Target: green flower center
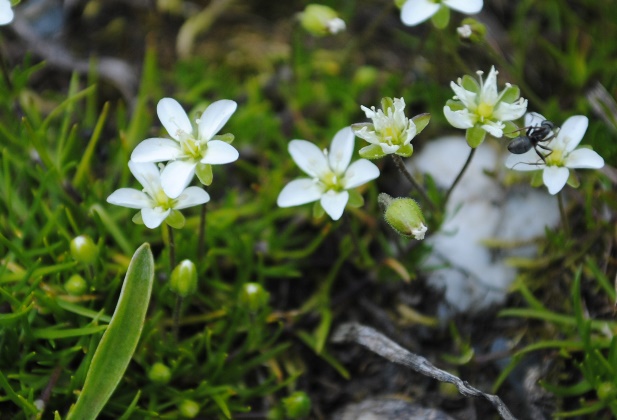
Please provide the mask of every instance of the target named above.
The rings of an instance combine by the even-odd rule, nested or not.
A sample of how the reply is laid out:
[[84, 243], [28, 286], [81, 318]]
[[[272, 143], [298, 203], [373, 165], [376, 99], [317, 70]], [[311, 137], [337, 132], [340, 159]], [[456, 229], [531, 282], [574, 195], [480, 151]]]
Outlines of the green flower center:
[[192, 158], [196, 160], [200, 160], [205, 152], [206, 147], [206, 142], [194, 139], [192, 136], [187, 133], [181, 131], [180, 136], [180, 144], [182, 152], [184, 156]]
[[480, 117], [485, 118], [487, 118], [491, 116], [493, 112], [494, 106], [483, 102], [478, 105], [477, 109], [477, 113]]
[[555, 149], [545, 158], [547, 166], [557, 166], [559, 167], [564, 166], [564, 154], [562, 150], [555, 150]]
[[330, 171], [321, 178], [321, 181], [324, 185], [326, 191], [331, 190], [339, 192], [344, 190], [344, 189], [340, 182], [341, 181], [340, 177], [335, 174], [335, 173]]

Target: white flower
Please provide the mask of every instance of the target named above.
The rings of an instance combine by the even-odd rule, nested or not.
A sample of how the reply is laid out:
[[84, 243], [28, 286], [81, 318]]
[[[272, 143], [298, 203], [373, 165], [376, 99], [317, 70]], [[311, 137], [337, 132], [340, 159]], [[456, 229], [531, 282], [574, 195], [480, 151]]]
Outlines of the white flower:
[[[449, 123], [455, 127], [467, 130], [466, 138], [470, 146], [474, 148], [481, 144], [487, 132], [497, 138], [502, 137], [507, 122], [517, 119], [524, 115], [527, 108], [527, 100], [519, 97], [521, 93], [517, 87], [507, 83], [506, 88], [498, 92], [496, 79], [498, 72], [492, 66], [489, 74], [484, 82], [480, 76], [484, 73], [478, 70], [479, 84], [472, 77], [459, 78], [458, 83], [451, 82], [451, 86], [456, 96], [444, 106], [444, 114]], [[508, 124], [511, 132], [517, 129], [513, 124]]]
[[310, 4], [306, 6], [305, 10], [298, 15], [301, 26], [310, 33], [317, 36], [333, 35], [345, 30], [346, 28], [345, 22], [340, 18], [335, 10], [325, 5], [314, 4]]
[[346, 25], [344, 21], [340, 18], [337, 17], [326, 22], [326, 26], [331, 34], [336, 34], [345, 30], [346, 29]]
[[361, 106], [367, 118], [371, 119], [373, 123], [361, 123], [352, 125], [355, 135], [372, 144], [361, 149], [359, 154], [363, 157], [373, 159], [382, 157], [387, 154], [397, 154], [404, 157], [409, 157], [413, 152], [411, 141], [426, 125], [431, 117], [427, 114], [422, 114], [410, 120], [404, 115], [405, 103], [403, 98], [382, 98], [382, 110], [376, 110], [374, 106], [370, 108]]
[[142, 221], [148, 228], [154, 229], [165, 221], [173, 227], [180, 228], [184, 225], [184, 218], [178, 210], [208, 202], [210, 198], [206, 191], [198, 187], [190, 187], [185, 189], [175, 198], [168, 197], [161, 186], [161, 173], [155, 163], [140, 163], [129, 161], [129, 167], [132, 173], [143, 187], [143, 191], [130, 188], [122, 188], [115, 191], [107, 198], [107, 202], [115, 205], [142, 210], [132, 220], [138, 223]]
[[213, 137], [225, 124], [236, 109], [237, 103], [231, 100], [220, 100], [213, 103], [206, 109], [197, 121], [197, 129], [194, 129], [186, 113], [178, 102], [171, 98], [162, 98], [157, 105], [157, 113], [161, 122], [173, 140], [164, 138], [150, 138], [143, 141], [134, 149], [130, 159], [136, 162], [159, 162], [170, 161], [161, 174], [161, 181], [163, 189], [169, 197], [176, 198], [188, 185], [197, 171], [199, 179], [206, 185], [210, 183], [202, 173], [207, 173], [211, 164], [223, 164], [235, 161], [239, 155], [236, 149], [225, 141]]
[[11, 23], [14, 17], [14, 13], [12, 10], [11, 4], [10, 0], [0, 0], [0, 25], [5, 25]]
[[279, 207], [288, 207], [305, 204], [319, 200], [323, 210], [334, 220], [339, 220], [349, 199], [349, 189], [355, 188], [379, 176], [379, 170], [376, 165], [365, 159], [358, 160], [350, 165], [354, 144], [354, 134], [349, 126], [338, 131], [333, 139], [329, 151], [320, 149], [312, 143], [304, 140], [291, 140], [288, 149], [295, 163], [311, 178], [300, 178], [292, 181], [284, 187], [276, 200]]
[[483, 0], [407, 0], [403, 5], [401, 9], [401, 19], [404, 24], [410, 26], [414, 26], [430, 18], [439, 11], [440, 8], [444, 6], [465, 14], [474, 14], [480, 12], [483, 6]]
[[[577, 148], [583, 137], [588, 126], [588, 118], [578, 114], [567, 119], [561, 127], [554, 138], [547, 143], [541, 143], [552, 151], [540, 151], [546, 160], [541, 159], [533, 148], [523, 154], [510, 154], [506, 160], [506, 166], [511, 169], [523, 171], [530, 171], [543, 169], [543, 181], [552, 195], [556, 194], [564, 187], [569, 177], [569, 169], [583, 168], [592, 169], [598, 169], [604, 167], [604, 160], [597, 152], [585, 147]], [[545, 118], [535, 113], [530, 113], [525, 115], [525, 127], [538, 126]]]
[[469, 39], [473, 33], [473, 31], [470, 25], [468, 24], [464, 24], [457, 28], [457, 32], [460, 37], [465, 39]]

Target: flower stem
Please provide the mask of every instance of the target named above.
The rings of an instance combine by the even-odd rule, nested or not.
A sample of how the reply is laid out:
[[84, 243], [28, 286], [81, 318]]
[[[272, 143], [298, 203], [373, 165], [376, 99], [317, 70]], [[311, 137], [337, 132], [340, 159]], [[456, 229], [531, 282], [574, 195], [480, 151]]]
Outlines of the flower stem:
[[401, 157], [395, 154], [391, 154], [397, 168], [403, 175], [413, 186], [421, 195], [425, 201], [429, 204], [432, 209], [435, 210], [436, 206], [426, 193], [423, 188], [419, 185], [406, 168], [403, 161]]
[[179, 294], [176, 298], [176, 300], [173, 313], [173, 335], [175, 342], [178, 342], [179, 334], [179, 326], [180, 314], [183, 301], [183, 299]]
[[205, 247], [206, 231], [206, 222], [207, 210], [205, 202], [202, 206], [200, 218], [200, 227], [198, 240], [198, 244], [197, 261], [201, 261], [203, 259]]
[[452, 184], [446, 193], [444, 199], [444, 204], [446, 204], [453, 190], [460, 180], [468, 167], [475, 153], [476, 149], [477, 148], [471, 148], [471, 150], [464, 165]]
[[569, 226], [565, 209], [562, 191], [560, 191], [557, 195], [562, 225], [566, 234], [569, 234]]
[[168, 231], [168, 242], [169, 252], [170, 270], [170, 274], [173, 269], [174, 269], [176, 264], [175, 261], [175, 244], [173, 228], [169, 225], [167, 225]]

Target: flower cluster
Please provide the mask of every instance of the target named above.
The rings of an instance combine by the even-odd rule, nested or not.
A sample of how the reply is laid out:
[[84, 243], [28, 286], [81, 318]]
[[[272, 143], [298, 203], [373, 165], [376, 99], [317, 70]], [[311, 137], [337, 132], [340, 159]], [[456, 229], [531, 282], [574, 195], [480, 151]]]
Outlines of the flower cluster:
[[484, 73], [479, 71], [479, 83], [473, 78], [467, 75], [459, 79], [457, 83], [452, 82], [451, 87], [456, 95], [453, 100], [449, 100], [444, 107], [444, 114], [449, 123], [456, 128], [466, 129], [466, 138], [470, 147], [477, 148], [483, 141], [487, 133], [497, 138], [503, 137], [504, 132], [513, 133], [518, 129], [511, 121], [518, 119], [525, 114], [527, 107], [527, 100], [520, 97], [520, 89], [516, 86], [509, 84], [499, 93], [497, 87], [497, 72], [493, 66], [484, 82], [480, 76]]
[[[550, 194], [557, 194], [570, 179], [569, 169], [585, 168], [590, 169], [598, 169], [604, 167], [604, 160], [598, 153], [586, 147], [577, 147], [581, 141], [588, 127], [588, 118], [581, 115], [569, 117], [550, 141], [545, 144], [545, 153], [533, 148], [522, 154], [510, 154], [506, 161], [506, 167], [521, 171], [528, 171], [543, 170], [542, 179]], [[527, 113], [525, 117], [525, 127], [538, 127], [546, 119], [538, 113]]]
[[[234, 138], [231, 134], [215, 136], [236, 110], [237, 104], [230, 100], [220, 100], [211, 104], [196, 122], [198, 127], [194, 128], [187, 114], [176, 100], [169, 98], [162, 98], [157, 105], [157, 114], [162, 124], [172, 138], [150, 138], [143, 141], [132, 152], [129, 168], [143, 187], [143, 191], [127, 188], [121, 188], [110, 195], [107, 200], [111, 204], [142, 210], [132, 220], [137, 223], [143, 223], [149, 228], [157, 228], [163, 221], [175, 228], [181, 228], [184, 224], [184, 218], [178, 210], [208, 202], [211, 197], [200, 187], [188, 187], [195, 174], [204, 186], [212, 183], [212, 172], [211, 165], [228, 163], [237, 160], [239, 155], [236, 149], [229, 144]], [[157, 168], [156, 162], [169, 162], [161, 169]]]

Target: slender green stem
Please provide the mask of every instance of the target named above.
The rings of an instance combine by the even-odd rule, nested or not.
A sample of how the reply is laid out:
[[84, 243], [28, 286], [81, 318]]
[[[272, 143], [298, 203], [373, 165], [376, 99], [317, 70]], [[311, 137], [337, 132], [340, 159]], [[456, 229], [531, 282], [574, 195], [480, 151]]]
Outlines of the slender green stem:
[[176, 298], [176, 300], [173, 313], [173, 336], [175, 341], [178, 342], [179, 334], [180, 314], [183, 301], [183, 299], [179, 294]]
[[404, 163], [402, 159], [399, 155], [391, 154], [397, 168], [403, 175], [413, 186], [421, 195], [423, 197], [424, 201], [428, 203], [434, 211], [436, 207], [432, 200], [428, 196], [422, 187], [419, 185], [406, 168]]
[[569, 226], [565, 209], [562, 190], [557, 195], [562, 225], [566, 234], [569, 235], [570, 229], [569, 231]]
[[476, 149], [477, 148], [471, 148], [471, 150], [464, 165], [452, 184], [446, 193], [444, 199], [444, 203], [448, 203], [447, 202], [453, 190], [460, 180], [468, 167], [475, 153]]
[[176, 264], [175, 261], [175, 244], [173, 228], [171, 226], [167, 225], [168, 231], [168, 237], [169, 242], [168, 244], [169, 250], [170, 272], [174, 269]]
[[198, 262], [203, 260], [204, 253], [205, 249], [206, 229], [206, 221], [207, 211], [206, 204], [203, 204], [201, 209], [200, 220], [200, 225], [198, 241], [198, 245], [197, 260]]

